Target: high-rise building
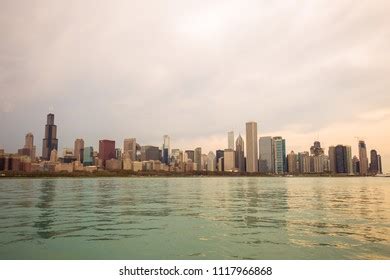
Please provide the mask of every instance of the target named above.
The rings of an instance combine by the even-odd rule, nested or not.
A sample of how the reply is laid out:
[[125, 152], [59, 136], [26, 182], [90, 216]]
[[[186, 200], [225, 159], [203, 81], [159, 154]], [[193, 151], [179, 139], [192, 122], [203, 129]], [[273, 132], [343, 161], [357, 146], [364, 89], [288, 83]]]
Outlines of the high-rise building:
[[50, 162], [54, 163], [57, 162], [58, 156], [57, 150], [55, 149], [54, 148], [51, 152], [50, 157]]
[[224, 171], [233, 172], [235, 169], [235, 154], [234, 150], [230, 149], [225, 149], [224, 152]]
[[342, 145], [338, 145], [335, 147], [336, 159], [336, 171], [337, 173], [348, 174], [348, 166], [347, 151], [347, 147]]
[[258, 140], [257, 133], [257, 123], [255, 122], [247, 122], [246, 125], [246, 171], [251, 173], [256, 172], [258, 172], [258, 153], [257, 138]]
[[111, 140], [100, 140], [99, 143], [99, 158], [102, 162], [102, 166], [105, 167], [106, 160], [115, 159], [116, 154], [115, 153], [115, 141]]
[[266, 137], [260, 137], [259, 142], [259, 171], [262, 173], [274, 173], [275, 167], [275, 161], [274, 152], [275, 154], [274, 145], [274, 141], [272, 137], [268, 136]]
[[378, 155], [378, 172], [379, 174], [383, 174], [382, 165], [382, 160], [381, 155]]
[[288, 153], [287, 159], [288, 165], [288, 173], [291, 174], [296, 174], [297, 172], [297, 159], [298, 161], [297, 155], [293, 152], [295, 151], [291, 151], [289, 155]]
[[198, 172], [199, 171], [203, 170], [202, 169], [202, 151], [201, 147], [199, 147], [195, 149], [194, 154], [194, 163], [196, 164]]
[[286, 172], [287, 171], [286, 156], [286, 145], [285, 141], [286, 140], [279, 136], [277, 137], [273, 137], [274, 146], [275, 164], [275, 173], [278, 174], [282, 174]]
[[232, 131], [228, 132], [228, 149], [234, 150], [234, 133], [235, 132]]
[[[239, 172], [245, 172], [245, 165], [244, 146], [244, 142], [241, 136], [242, 135], [239, 135], [236, 140], [235, 163], [236, 167]], [[222, 156], [223, 158], [223, 153]]]
[[132, 161], [136, 161], [136, 157], [137, 147], [136, 138], [126, 138], [128, 139], [124, 139], [123, 152], [124, 155], [123, 155], [125, 159], [129, 159]]
[[351, 146], [347, 146], [349, 145], [345, 146], [346, 152], [347, 171], [348, 174], [352, 175], [353, 173], [352, 156], [352, 150]]
[[154, 160], [159, 161], [161, 158], [161, 152], [159, 148], [155, 146], [152, 146], [148, 145], [146, 146], [142, 146], [141, 149], [141, 161], [147, 161]]
[[224, 151], [222, 150], [216, 150], [216, 154], [217, 170], [219, 171], [223, 171], [223, 165], [221, 166], [219, 166], [220, 161], [219, 160], [219, 159], [224, 157]]
[[356, 175], [360, 174], [360, 165], [358, 157], [354, 156], [352, 160], [352, 166], [353, 174]]
[[319, 141], [315, 141], [313, 145], [310, 149], [311, 155], [316, 156], [322, 155], [324, 154], [324, 150], [325, 149], [321, 148], [321, 145]]
[[171, 151], [170, 148], [170, 137], [168, 135], [164, 135], [163, 137], [162, 158], [162, 162], [166, 164], [169, 164], [170, 162]]
[[27, 133], [25, 137], [25, 142], [24, 149], [28, 149], [29, 151], [29, 156], [32, 161], [35, 161], [36, 155], [36, 146], [34, 146], [34, 137], [32, 133], [30, 132], [31, 133]]
[[360, 175], [365, 176], [368, 174], [368, 162], [367, 151], [365, 142], [361, 140], [358, 145], [359, 156], [360, 168]]
[[187, 156], [187, 160], [191, 160], [193, 163], [195, 158], [195, 154], [194, 150], [186, 150], [185, 153]]
[[90, 166], [94, 165], [94, 154], [93, 147], [91, 146], [87, 147], [84, 147], [83, 154], [83, 165], [86, 166]]
[[82, 139], [76, 139], [74, 143], [74, 155], [78, 161], [83, 162], [83, 158], [84, 140]]
[[330, 146], [328, 151], [329, 161], [329, 168], [331, 173], [336, 173], [336, 151], [334, 146]]
[[371, 150], [370, 153], [370, 160], [369, 173], [373, 175], [374, 175], [378, 174], [379, 170], [378, 161], [378, 155], [376, 150]]
[[305, 151], [307, 152], [302, 152], [298, 153], [298, 159], [299, 173], [310, 173], [311, 169], [310, 166], [310, 157], [309, 152]]
[[57, 128], [57, 127], [54, 123], [54, 114], [48, 114], [47, 117], [47, 123], [45, 126], [45, 138], [43, 139], [42, 154], [42, 158], [45, 160], [50, 160], [51, 151], [55, 149], [56, 150], [58, 150]]
[[215, 154], [211, 151], [208, 153], [207, 160], [207, 171], [214, 172], [216, 171], [216, 158]]

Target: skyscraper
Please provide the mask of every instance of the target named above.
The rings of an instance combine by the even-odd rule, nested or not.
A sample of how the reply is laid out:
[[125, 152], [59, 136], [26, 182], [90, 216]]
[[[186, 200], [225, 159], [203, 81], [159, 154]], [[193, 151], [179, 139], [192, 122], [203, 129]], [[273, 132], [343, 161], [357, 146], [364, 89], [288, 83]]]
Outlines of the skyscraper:
[[[235, 162], [236, 168], [237, 168], [239, 172], [245, 172], [245, 165], [244, 146], [244, 142], [241, 136], [242, 135], [239, 135], [236, 140]], [[222, 156], [223, 158], [223, 155]]]
[[347, 147], [342, 145], [338, 145], [335, 147], [336, 161], [336, 171], [337, 173], [348, 174], [348, 166], [347, 151]]
[[223, 164], [222, 166], [218, 166], [220, 165], [220, 158], [223, 158], [224, 156], [224, 151], [222, 150], [216, 150], [216, 154], [217, 170], [219, 171], [223, 171]]
[[215, 154], [211, 151], [208, 153], [207, 160], [207, 171], [214, 172], [216, 171], [216, 158]]
[[259, 171], [262, 173], [274, 173], [275, 168], [274, 145], [274, 141], [272, 137], [268, 136], [266, 137], [260, 137], [259, 142]]
[[336, 153], [335, 148], [334, 146], [330, 146], [328, 151], [329, 161], [329, 168], [331, 173], [336, 173]]
[[31, 133], [27, 133], [25, 137], [25, 142], [24, 149], [28, 149], [29, 151], [29, 156], [32, 161], [35, 161], [36, 153], [36, 146], [34, 146], [34, 137], [32, 133], [30, 132]]
[[163, 138], [163, 146], [162, 153], [163, 153], [162, 157], [163, 161], [165, 164], [169, 164], [170, 160], [171, 153], [170, 148], [170, 137], [168, 135], [164, 135]]
[[147, 145], [148, 146], [142, 146], [141, 149], [141, 161], [158, 160], [160, 160], [161, 156], [161, 152], [159, 148], [159, 147]]
[[45, 138], [43, 139], [42, 154], [42, 158], [45, 160], [50, 160], [51, 151], [55, 149], [56, 150], [58, 150], [57, 128], [57, 127], [54, 123], [54, 114], [51, 113], [47, 115], [47, 123], [45, 126]]
[[365, 176], [368, 174], [368, 164], [367, 151], [365, 142], [361, 140], [358, 145], [359, 156], [360, 168], [360, 175]]
[[370, 174], [374, 175], [378, 174], [379, 170], [378, 157], [377, 151], [375, 150], [371, 150], [370, 153], [370, 169], [369, 167]]
[[258, 172], [258, 157], [257, 136], [257, 123], [255, 122], [247, 122], [246, 125], [246, 171], [251, 173], [256, 172]]
[[74, 143], [74, 155], [78, 161], [83, 162], [83, 158], [84, 154], [83, 155], [84, 144], [84, 140], [82, 139], [76, 139]]
[[235, 132], [232, 131], [228, 132], [228, 149], [234, 150], [234, 133]]
[[286, 140], [279, 136], [273, 138], [274, 144], [275, 165], [275, 173], [278, 174], [282, 174], [286, 172], [287, 171], [286, 156], [286, 146], [285, 141]]
[[94, 165], [94, 158], [93, 151], [93, 147], [89, 146], [91, 147], [85, 147], [83, 153], [83, 165], [86, 166], [90, 166]]
[[195, 149], [194, 156], [194, 164], [195, 162], [197, 166], [197, 170], [200, 171], [202, 170], [202, 159], [201, 161], [202, 155], [202, 151], [201, 147], [199, 147]]
[[136, 145], [136, 138], [126, 138], [128, 139], [124, 139], [123, 151], [125, 160], [126, 159], [130, 159], [132, 161], [136, 161], [136, 153], [137, 149]]
[[383, 174], [382, 165], [382, 160], [381, 155], [378, 155], [378, 172], [379, 174]]
[[226, 171], [230, 172], [234, 171], [235, 167], [235, 154], [234, 150], [230, 149], [225, 149], [224, 152], [224, 171]]
[[194, 161], [195, 155], [193, 154], [195, 154], [194, 150], [186, 150], [185, 153], [187, 155], [187, 159], [192, 161], [193, 163]]
[[291, 151], [289, 155], [288, 153], [287, 159], [288, 163], [288, 173], [291, 174], [296, 174], [297, 172], [297, 155], [293, 152], [295, 151]]
[[100, 140], [99, 143], [99, 159], [102, 160], [103, 167], [105, 167], [106, 160], [115, 159], [116, 154], [115, 153], [115, 141], [111, 140]]
[[347, 146], [349, 145], [345, 146], [346, 152], [347, 171], [348, 174], [352, 175], [353, 173], [352, 156], [352, 150], [351, 146]]

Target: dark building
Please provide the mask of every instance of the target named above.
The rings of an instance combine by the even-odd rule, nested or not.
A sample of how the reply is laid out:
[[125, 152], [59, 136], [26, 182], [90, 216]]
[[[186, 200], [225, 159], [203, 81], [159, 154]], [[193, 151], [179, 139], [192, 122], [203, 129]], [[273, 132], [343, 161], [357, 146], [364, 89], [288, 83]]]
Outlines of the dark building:
[[105, 168], [105, 164], [106, 160], [114, 159], [116, 155], [115, 152], [115, 141], [111, 140], [100, 140], [99, 143], [99, 154], [98, 156], [100, 160], [102, 160], [103, 165]]
[[[224, 157], [224, 151], [222, 150], [216, 150], [216, 157], [217, 169], [219, 168], [218, 165], [219, 159]], [[223, 167], [223, 161], [222, 163], [222, 169]]]
[[50, 160], [50, 155], [53, 149], [58, 150], [57, 127], [54, 123], [54, 114], [48, 114], [47, 117], [47, 123], [45, 126], [45, 138], [43, 139], [42, 158], [45, 160]]
[[162, 162], [168, 165], [170, 161], [169, 156], [169, 149], [167, 148], [165, 148], [163, 149]]
[[7, 169], [5, 169], [6, 167], [6, 157], [0, 157], [0, 171], [3, 171]]
[[185, 153], [187, 154], [187, 158], [192, 160], [193, 163], [195, 158], [195, 154], [194, 150], [186, 150]]
[[347, 149], [346, 146], [340, 145], [339, 145], [335, 147], [336, 161], [336, 172], [339, 173], [348, 173], [347, 153]]
[[370, 174], [374, 175], [378, 174], [379, 170], [378, 155], [376, 150], [371, 150], [370, 153], [370, 169], [369, 167]]
[[159, 148], [155, 146], [142, 146], [141, 149], [141, 161], [158, 160], [162, 159], [161, 158], [161, 152]]
[[23, 149], [18, 149], [18, 155], [21, 156], [30, 156], [31, 154], [31, 150], [28, 148], [21, 148]]
[[382, 162], [381, 155], [378, 155], [378, 172], [379, 174], [383, 174], [382, 166]]
[[310, 149], [311, 155], [317, 156], [322, 155], [324, 154], [324, 150], [325, 149], [321, 148], [321, 145], [319, 141], [315, 141], [313, 145]]

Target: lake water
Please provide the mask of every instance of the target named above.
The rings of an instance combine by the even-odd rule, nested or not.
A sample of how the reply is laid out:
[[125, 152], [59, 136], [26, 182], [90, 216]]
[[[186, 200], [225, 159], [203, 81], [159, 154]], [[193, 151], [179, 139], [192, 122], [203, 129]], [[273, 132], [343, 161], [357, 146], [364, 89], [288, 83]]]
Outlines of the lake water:
[[0, 179], [0, 259], [390, 259], [390, 178], [251, 178], [247, 177], [233, 178], [204, 178], [96, 178], [76, 179], [70, 178], [48, 179]]

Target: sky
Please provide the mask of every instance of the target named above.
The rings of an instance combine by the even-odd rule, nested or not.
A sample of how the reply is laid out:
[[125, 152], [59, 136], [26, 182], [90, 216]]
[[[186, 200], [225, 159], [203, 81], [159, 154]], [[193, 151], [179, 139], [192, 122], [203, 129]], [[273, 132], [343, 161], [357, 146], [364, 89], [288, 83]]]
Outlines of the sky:
[[245, 121], [257, 121], [259, 136], [282, 136], [287, 139], [287, 151], [307, 151], [315, 140], [320, 140], [323, 146], [342, 144], [351, 145], [356, 155], [358, 138], [365, 140], [369, 149], [377, 149], [383, 159], [384, 171], [390, 172], [390, 19], [390, 2], [386, 0], [338, 1], [267, 1], [216, 1], [158, 0], [126, 1], [43, 1], [2, 0], [0, 6], [0, 146], [10, 153], [23, 146], [26, 132], [33, 132], [39, 155], [41, 150], [46, 114], [50, 111], [55, 113], [60, 149], [73, 146], [75, 138], [84, 138], [85, 144], [97, 147], [98, 139], [114, 139], [122, 148], [124, 138], [135, 137], [140, 144], [162, 145], [164, 134], [171, 135], [171, 148], [192, 149], [201, 145], [203, 152], [227, 147], [227, 132], [231, 130], [245, 137]]

